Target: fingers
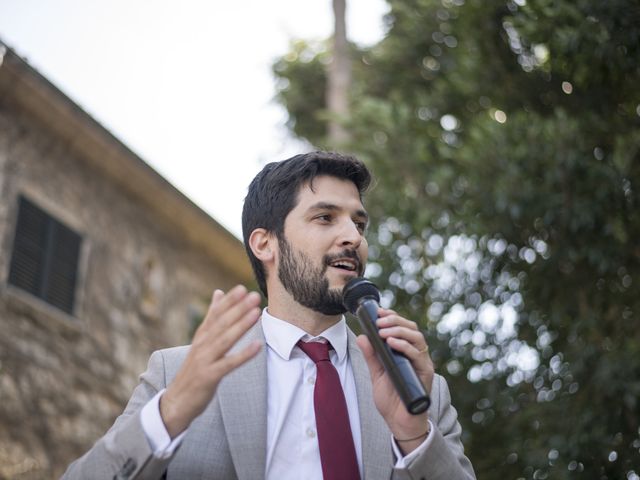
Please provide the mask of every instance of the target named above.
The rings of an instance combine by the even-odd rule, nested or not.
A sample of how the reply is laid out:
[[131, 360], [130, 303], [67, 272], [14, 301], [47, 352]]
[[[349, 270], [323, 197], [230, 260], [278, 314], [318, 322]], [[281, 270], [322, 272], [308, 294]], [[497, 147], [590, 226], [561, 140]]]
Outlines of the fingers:
[[261, 298], [259, 294], [255, 292], [248, 292], [244, 286], [238, 285], [232, 289], [226, 294], [220, 290], [215, 290], [206, 315], [201, 325], [198, 330], [225, 329], [230, 325], [235, 323], [253, 309], [259, 306]]
[[412, 343], [421, 344], [423, 348], [425, 344], [424, 337], [415, 322], [406, 319], [394, 313], [389, 313], [384, 316], [380, 316], [377, 321], [376, 324], [379, 330], [379, 334], [384, 338], [395, 337], [406, 339]]
[[238, 285], [225, 294], [220, 290], [215, 290], [206, 316], [193, 338], [192, 347], [194, 354], [206, 362], [216, 362], [224, 356], [243, 335], [247, 332], [260, 316], [260, 295], [255, 292], [248, 292], [244, 286]]
[[398, 338], [394, 337], [389, 337], [387, 340], [388, 345], [393, 349], [403, 354], [411, 360], [417, 360], [424, 356], [427, 350], [422, 350], [418, 349], [415, 345], [403, 339]]
[[203, 323], [224, 322], [228, 323], [244, 313], [249, 309], [258, 306], [260, 302], [260, 295], [255, 292], [248, 292], [244, 286], [238, 285], [225, 294], [220, 290], [214, 291], [210, 305], [207, 314]]
[[415, 322], [408, 320], [389, 310], [384, 310], [378, 314], [380, 315], [377, 323], [379, 335], [383, 338], [392, 349], [403, 354], [409, 359], [428, 392], [431, 388], [434, 372], [434, 366], [428, 351], [428, 346], [425, 338]]
[[215, 289], [212, 295], [212, 300], [209, 308], [211, 308], [211, 306], [220, 301], [224, 295], [224, 293], [223, 291], [219, 289]]
[[162, 397], [160, 408], [163, 421], [172, 438], [186, 428], [194, 418], [202, 412], [213, 396], [221, 379], [227, 374], [252, 358], [260, 351], [262, 341], [253, 342], [242, 348], [229, 352], [243, 335], [253, 326], [260, 316], [260, 295], [255, 292], [248, 292], [244, 286], [238, 286], [225, 293], [219, 290], [213, 292], [207, 314], [194, 336], [191, 347], [180, 369]]
[[403, 326], [417, 331], [418, 329], [417, 324], [398, 315], [395, 311], [391, 310], [386, 310], [379, 307], [378, 312], [379, 317], [377, 323], [378, 327], [380, 328], [393, 325]]
[[194, 345], [200, 348], [206, 349], [208, 355], [212, 360], [216, 360], [226, 354], [245, 333], [253, 326], [260, 316], [260, 310], [257, 308], [253, 308], [242, 315], [233, 322], [227, 325], [225, 321], [217, 324], [198, 339], [194, 339]]
[[395, 311], [380, 309], [377, 324], [379, 330], [379, 334], [387, 343], [392, 348], [408, 357], [412, 362], [416, 368], [425, 367], [430, 363], [430, 358], [428, 354], [428, 346], [422, 333], [415, 322], [411, 321], [399, 316]]

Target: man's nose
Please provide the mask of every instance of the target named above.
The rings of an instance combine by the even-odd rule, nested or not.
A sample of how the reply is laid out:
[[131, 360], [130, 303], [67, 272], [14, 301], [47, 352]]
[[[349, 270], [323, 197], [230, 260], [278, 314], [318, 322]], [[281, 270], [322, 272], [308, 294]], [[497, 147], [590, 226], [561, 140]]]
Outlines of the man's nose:
[[362, 233], [356, 224], [350, 219], [345, 221], [341, 227], [339, 242], [341, 246], [351, 246], [355, 248], [359, 247], [363, 239]]

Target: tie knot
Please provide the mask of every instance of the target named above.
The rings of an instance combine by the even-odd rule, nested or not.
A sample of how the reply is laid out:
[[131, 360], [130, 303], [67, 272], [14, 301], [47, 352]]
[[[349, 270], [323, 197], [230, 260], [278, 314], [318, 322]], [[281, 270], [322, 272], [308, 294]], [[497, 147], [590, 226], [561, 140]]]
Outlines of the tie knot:
[[329, 350], [331, 346], [328, 342], [303, 342], [301, 339], [297, 344], [300, 349], [302, 349], [305, 354], [316, 364], [321, 361], [329, 361]]

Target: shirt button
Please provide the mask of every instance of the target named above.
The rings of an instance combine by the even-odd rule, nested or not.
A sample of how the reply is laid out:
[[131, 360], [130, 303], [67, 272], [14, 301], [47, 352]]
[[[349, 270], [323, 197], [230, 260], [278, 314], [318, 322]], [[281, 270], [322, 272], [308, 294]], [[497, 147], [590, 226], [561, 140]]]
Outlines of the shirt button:
[[314, 384], [315, 382], [315, 378], [313, 377], [309, 377], [307, 380], [308, 383], [310, 384]]
[[316, 435], [316, 433], [314, 429], [312, 428], [308, 428], [306, 431], [307, 436], [310, 438], [314, 438]]

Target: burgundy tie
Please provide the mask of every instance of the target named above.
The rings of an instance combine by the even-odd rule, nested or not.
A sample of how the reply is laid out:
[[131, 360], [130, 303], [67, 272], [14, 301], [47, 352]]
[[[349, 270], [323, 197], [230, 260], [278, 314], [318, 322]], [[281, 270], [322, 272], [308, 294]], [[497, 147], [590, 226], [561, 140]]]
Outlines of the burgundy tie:
[[329, 343], [311, 342], [306, 343], [299, 341], [297, 345], [307, 354], [316, 365], [317, 371], [314, 393], [314, 406], [323, 476], [324, 480], [351, 480], [360, 478], [358, 464], [350, 426], [346, 402], [337, 371], [329, 359]]

